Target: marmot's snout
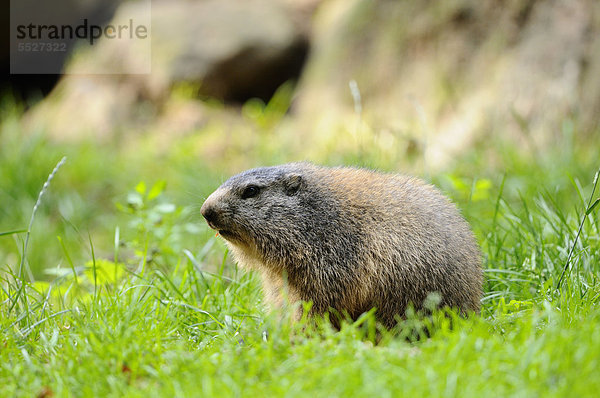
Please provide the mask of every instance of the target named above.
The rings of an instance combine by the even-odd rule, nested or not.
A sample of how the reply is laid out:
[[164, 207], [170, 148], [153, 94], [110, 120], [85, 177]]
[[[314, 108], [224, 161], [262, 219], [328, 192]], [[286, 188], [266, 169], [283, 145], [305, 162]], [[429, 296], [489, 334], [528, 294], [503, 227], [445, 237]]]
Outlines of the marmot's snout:
[[217, 211], [211, 206], [207, 206], [203, 205], [201, 209], [201, 213], [202, 215], [206, 220], [211, 229], [218, 229], [218, 224], [217, 226], [219, 216], [218, 211]]
[[223, 206], [221, 202], [219, 197], [213, 194], [208, 197], [204, 203], [201, 208], [201, 213], [207, 222], [211, 229], [218, 230], [223, 228]]
[[231, 219], [231, 212], [226, 202], [223, 198], [223, 192], [215, 192], [206, 199], [200, 210], [202, 215], [211, 229], [216, 230], [223, 237], [228, 240], [234, 240], [238, 237], [234, 230], [236, 229]]

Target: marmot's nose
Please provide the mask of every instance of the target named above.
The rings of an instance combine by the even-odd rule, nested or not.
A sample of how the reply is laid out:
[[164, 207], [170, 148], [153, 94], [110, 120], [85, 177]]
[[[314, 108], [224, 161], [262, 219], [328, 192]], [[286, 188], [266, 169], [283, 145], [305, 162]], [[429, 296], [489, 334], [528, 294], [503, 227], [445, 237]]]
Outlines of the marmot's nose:
[[202, 206], [201, 211], [201, 213], [203, 217], [204, 217], [211, 228], [216, 229], [216, 225], [218, 224], [219, 213], [215, 208], [214, 206], [207, 203], [206, 203]]
[[215, 221], [217, 217], [217, 213], [212, 206], [202, 206], [201, 211], [202, 216], [206, 219], [206, 221], [210, 223]]

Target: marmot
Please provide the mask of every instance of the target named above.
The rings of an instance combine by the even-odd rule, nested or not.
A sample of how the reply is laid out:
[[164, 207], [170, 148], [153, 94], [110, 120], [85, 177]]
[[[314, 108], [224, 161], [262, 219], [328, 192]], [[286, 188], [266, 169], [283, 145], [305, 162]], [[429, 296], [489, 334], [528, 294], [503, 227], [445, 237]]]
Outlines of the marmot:
[[206, 199], [200, 211], [210, 226], [223, 237], [240, 266], [260, 271], [267, 302], [272, 306], [280, 307], [286, 300], [312, 302], [311, 313], [322, 314], [328, 311], [355, 319], [375, 306], [377, 321], [389, 328], [404, 316], [408, 304], [420, 310], [429, 294], [434, 293], [439, 299], [439, 306], [457, 307], [462, 313], [479, 312], [483, 280], [480, 251], [469, 226], [454, 205], [434, 187], [416, 178], [348, 167], [328, 168], [306, 163], [293, 163], [277, 166], [252, 169], [233, 176]]

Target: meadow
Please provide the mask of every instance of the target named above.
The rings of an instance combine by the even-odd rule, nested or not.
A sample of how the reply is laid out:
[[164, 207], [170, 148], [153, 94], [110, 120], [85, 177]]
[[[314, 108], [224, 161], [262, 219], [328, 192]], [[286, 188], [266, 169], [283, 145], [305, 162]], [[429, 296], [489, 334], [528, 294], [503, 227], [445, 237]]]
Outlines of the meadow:
[[[255, 126], [256, 138], [248, 148], [231, 142], [236, 151], [220, 159], [198, 156], [208, 137], [218, 136], [220, 126], [211, 126], [158, 147], [151, 136], [127, 141], [62, 143], [49, 140], [42, 132], [22, 133], [23, 107], [9, 99], [3, 99], [0, 115], [0, 391], [1, 397], [101, 397], [276, 396], [409, 396], [466, 397], [499, 396], [538, 397], [595, 397], [600, 389], [600, 213], [598, 178], [599, 143], [577, 131], [577, 122], [568, 120], [556, 128], [556, 142], [543, 146], [522, 146], [497, 139], [478, 143], [443, 173], [422, 173], [423, 177], [442, 189], [457, 204], [475, 232], [482, 249], [485, 281], [481, 315], [462, 319], [451, 313], [437, 314], [431, 319], [410, 314], [395, 333], [378, 330], [371, 313], [335, 332], [326, 323], [293, 325], [265, 313], [257, 275], [237, 270], [224, 245], [204, 223], [198, 211], [204, 198], [236, 169], [297, 159], [304, 156], [279, 146], [274, 127], [286, 111], [270, 110], [269, 104], [242, 114]], [[363, 166], [399, 171], [411, 167], [401, 150], [383, 155], [366, 140], [360, 147], [337, 150], [326, 147], [308, 159], [321, 163]]]

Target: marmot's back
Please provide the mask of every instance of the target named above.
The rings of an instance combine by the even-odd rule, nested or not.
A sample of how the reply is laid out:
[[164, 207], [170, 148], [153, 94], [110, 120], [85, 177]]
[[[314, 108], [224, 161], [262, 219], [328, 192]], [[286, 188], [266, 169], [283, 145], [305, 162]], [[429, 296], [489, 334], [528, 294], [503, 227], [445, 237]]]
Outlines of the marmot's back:
[[268, 301], [274, 305], [283, 305], [282, 292], [286, 280], [289, 300], [313, 301], [313, 312], [322, 313], [331, 309], [354, 318], [376, 306], [378, 319], [387, 326], [394, 326], [396, 316], [402, 316], [409, 302], [419, 309], [430, 294], [438, 295], [442, 306], [456, 307], [464, 311], [479, 311], [482, 281], [479, 250], [469, 227], [457, 210], [437, 189], [415, 178], [351, 168], [323, 168], [304, 163], [286, 165], [249, 170], [231, 178], [206, 200], [201, 211], [213, 229], [217, 229], [227, 242], [240, 265], [256, 269], [261, 272]]

